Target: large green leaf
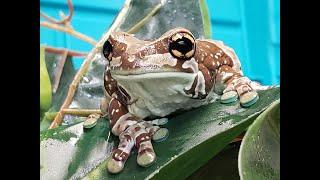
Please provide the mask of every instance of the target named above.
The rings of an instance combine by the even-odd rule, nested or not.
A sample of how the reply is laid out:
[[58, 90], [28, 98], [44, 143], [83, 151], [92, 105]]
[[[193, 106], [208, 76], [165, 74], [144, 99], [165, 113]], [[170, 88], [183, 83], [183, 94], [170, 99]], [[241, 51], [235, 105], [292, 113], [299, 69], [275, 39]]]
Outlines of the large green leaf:
[[238, 154], [240, 147], [241, 141], [237, 141], [239, 142], [235, 142], [228, 145], [216, 155], [205, 164], [188, 177], [187, 180], [211, 179], [216, 180], [239, 180], [238, 165]]
[[40, 110], [42, 111], [46, 111], [50, 108], [52, 101], [52, 90], [51, 83], [49, 77], [48, 71], [46, 66], [45, 57], [45, 49], [42, 47], [40, 47]]
[[280, 100], [278, 100], [258, 117], [255, 122], [251, 125], [246, 134], [244, 138], [240, 149], [239, 156], [239, 173], [242, 180], [268, 180], [272, 179], [273, 180], [280, 179]]
[[115, 175], [109, 174], [106, 170], [106, 162], [111, 153], [111, 151], [118, 142], [117, 138], [110, 134], [107, 120], [101, 119], [100, 118], [95, 128], [83, 131], [82, 122], [72, 126], [66, 126], [41, 132], [41, 176], [44, 180], [47, 177], [54, 177], [58, 179], [65, 178], [70, 179], [84, 177], [87, 179], [142, 179], [146, 178], [161, 179], [182, 179], [187, 177], [193, 172], [205, 163], [222, 149], [233, 139], [247, 128], [257, 116], [273, 102], [279, 99], [280, 88], [273, 89], [259, 92], [260, 98], [258, 102], [249, 108], [243, 108], [237, 103], [229, 105], [223, 105], [218, 101], [208, 105], [182, 113], [171, 118], [166, 126], [169, 130], [170, 134], [166, 141], [158, 143], [154, 143], [154, 148], [157, 155], [157, 160], [153, 166], [146, 168], [139, 167], [136, 162], [136, 150], [129, 158], [122, 173]]

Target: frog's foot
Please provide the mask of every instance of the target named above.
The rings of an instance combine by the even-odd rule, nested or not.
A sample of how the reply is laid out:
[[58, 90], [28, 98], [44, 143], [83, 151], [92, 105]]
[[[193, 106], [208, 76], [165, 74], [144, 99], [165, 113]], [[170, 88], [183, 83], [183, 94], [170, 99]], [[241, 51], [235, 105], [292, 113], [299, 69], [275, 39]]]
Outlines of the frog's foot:
[[150, 123], [154, 125], [159, 125], [157, 126], [161, 125], [165, 125], [168, 121], [168, 118], [158, 118], [160, 119], [155, 119], [151, 121], [148, 121], [148, 123]]
[[[153, 148], [151, 140], [155, 134], [158, 139], [161, 139], [162, 129], [166, 129], [155, 125], [150, 122], [145, 121], [141, 121], [137, 123], [132, 125], [131, 125], [124, 131], [119, 135], [120, 142], [117, 149], [114, 150], [112, 156], [108, 162], [107, 166], [107, 170], [111, 173], [118, 173], [122, 171], [134, 145], [138, 148], [137, 162], [140, 166], [145, 167], [150, 166], [156, 159], [156, 155]], [[157, 133], [161, 133], [158, 136]]]
[[221, 97], [221, 103], [231, 103], [235, 101], [240, 97], [240, 104], [244, 107], [248, 107], [256, 103], [259, 98], [258, 94], [255, 89], [252, 88], [250, 84], [251, 84], [251, 82], [248, 78], [244, 77], [240, 77], [242, 78], [235, 79], [230, 83], [229, 83], [227, 87], [224, 91], [222, 96]]
[[169, 135], [169, 133], [168, 129], [164, 128], [161, 128], [157, 130], [152, 137], [153, 141], [157, 142], [161, 142], [165, 140], [166, 140]]
[[123, 170], [125, 163], [127, 160], [134, 145], [134, 139], [133, 139], [130, 131], [125, 131], [119, 135], [120, 142], [119, 143], [118, 148], [114, 150], [110, 160], [108, 162], [107, 166], [107, 170], [111, 173], [118, 173]]
[[140, 123], [136, 124], [133, 130], [133, 134], [135, 138], [135, 144], [138, 150], [137, 161], [138, 164], [143, 167], [147, 167], [151, 165], [156, 159], [156, 155], [153, 148], [151, 141], [152, 136], [155, 134], [160, 127], [158, 126], [154, 126], [150, 123], [144, 121]]

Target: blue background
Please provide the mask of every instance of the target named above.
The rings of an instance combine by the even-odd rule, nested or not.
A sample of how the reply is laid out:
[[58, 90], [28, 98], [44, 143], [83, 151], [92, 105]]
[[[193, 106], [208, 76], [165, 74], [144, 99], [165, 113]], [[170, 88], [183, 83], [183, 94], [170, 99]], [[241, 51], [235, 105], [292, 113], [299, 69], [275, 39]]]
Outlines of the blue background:
[[[210, 15], [212, 30], [212, 38], [218, 40], [222, 40], [229, 46], [234, 48], [242, 64], [244, 73], [250, 78], [266, 85], [280, 83], [280, 0], [207, 0]], [[107, 29], [119, 11], [123, 4], [124, 0], [73, 0], [75, 11], [71, 25], [78, 31], [98, 40]], [[67, 34], [49, 29], [40, 27], [40, 43], [56, 47], [64, 47], [74, 50], [88, 52], [92, 49], [92, 45], [77, 39]], [[68, 10], [65, 0], [40, 0], [40, 10], [58, 19], [59, 10], [62, 10], [67, 16]], [[73, 62], [76, 68], [79, 68], [83, 59], [81, 58], [75, 58]]]

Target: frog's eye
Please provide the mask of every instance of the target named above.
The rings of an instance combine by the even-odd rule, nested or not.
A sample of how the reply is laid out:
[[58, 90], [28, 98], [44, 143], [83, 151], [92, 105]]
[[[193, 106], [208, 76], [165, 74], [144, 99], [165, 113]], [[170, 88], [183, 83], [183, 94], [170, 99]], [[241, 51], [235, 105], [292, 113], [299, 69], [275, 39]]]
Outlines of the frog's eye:
[[189, 59], [194, 56], [195, 50], [195, 41], [192, 35], [186, 32], [181, 32], [174, 34], [171, 38], [169, 42], [169, 51], [171, 54], [173, 56], [179, 59]]
[[103, 50], [102, 50], [104, 57], [110, 61], [111, 61], [112, 57], [112, 46], [110, 42], [109, 41], [108, 39], [104, 44], [103, 46]]

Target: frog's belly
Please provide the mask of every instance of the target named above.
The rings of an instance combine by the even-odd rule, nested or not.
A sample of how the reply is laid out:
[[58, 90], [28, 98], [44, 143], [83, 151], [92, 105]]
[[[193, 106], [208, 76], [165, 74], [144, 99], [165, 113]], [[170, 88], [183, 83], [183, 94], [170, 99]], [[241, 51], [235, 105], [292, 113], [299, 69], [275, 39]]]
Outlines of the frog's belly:
[[195, 74], [174, 72], [172, 73], [166, 72], [168, 73], [154, 73], [139, 75], [120, 76], [114, 75], [113, 77], [117, 80], [118, 84], [122, 86], [127, 92], [130, 95], [131, 99], [134, 103], [128, 106], [129, 112], [139, 117], [143, 118], [152, 116], [156, 116], [163, 117], [172, 113], [178, 110], [184, 110], [201, 106], [210, 102], [214, 101], [215, 97], [216, 97], [213, 92], [209, 93], [206, 99], [198, 100], [200, 99], [193, 99], [184, 93], [184, 88], [189, 86], [194, 81]]

